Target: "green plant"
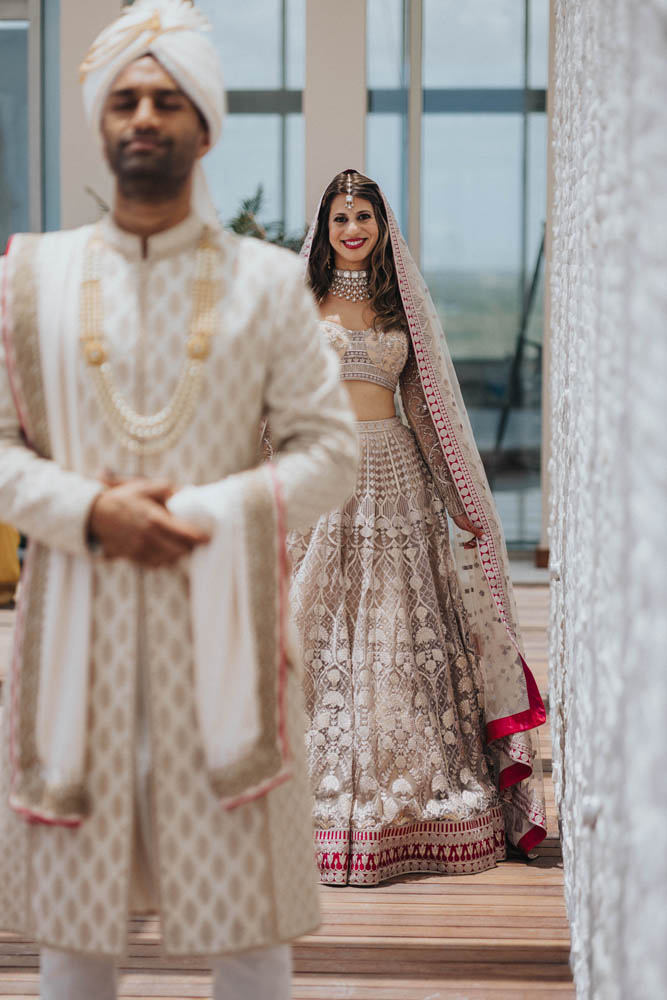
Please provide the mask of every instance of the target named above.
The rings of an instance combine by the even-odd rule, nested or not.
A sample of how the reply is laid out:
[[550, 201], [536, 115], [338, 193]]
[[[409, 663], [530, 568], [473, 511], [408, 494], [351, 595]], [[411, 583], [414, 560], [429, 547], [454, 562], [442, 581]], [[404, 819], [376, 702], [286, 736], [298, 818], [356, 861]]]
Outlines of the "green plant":
[[281, 222], [260, 223], [257, 217], [261, 209], [264, 198], [263, 187], [259, 185], [254, 195], [242, 201], [239, 211], [236, 216], [227, 223], [228, 228], [238, 234], [265, 240], [298, 252], [305, 237], [305, 233], [299, 236], [287, 235]]

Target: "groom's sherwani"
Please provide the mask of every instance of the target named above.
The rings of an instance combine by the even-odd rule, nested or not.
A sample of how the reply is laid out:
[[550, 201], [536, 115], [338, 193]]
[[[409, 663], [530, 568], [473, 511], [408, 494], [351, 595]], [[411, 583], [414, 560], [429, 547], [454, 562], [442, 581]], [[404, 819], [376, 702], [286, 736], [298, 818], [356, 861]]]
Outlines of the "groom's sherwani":
[[[217, 233], [222, 249], [219, 324], [205, 368], [205, 383], [192, 421], [183, 436], [163, 453], [139, 458], [128, 451], [108, 428], [88, 366], [68, 338], [78, 340], [83, 260], [92, 227], [71, 232], [16, 238], [2, 264], [3, 359], [0, 369], [0, 518], [18, 526], [31, 540], [16, 628], [16, 648], [4, 700], [0, 794], [0, 926], [29, 935], [52, 947], [102, 954], [122, 954], [137, 858], [135, 828], [148, 829], [166, 953], [213, 954], [272, 945], [306, 932], [318, 921], [316, 888], [307, 859], [312, 853], [309, 792], [302, 752], [301, 696], [296, 668], [288, 669], [289, 736], [294, 759], [292, 777], [264, 796], [231, 810], [222, 809], [202, 766], [202, 747], [193, 700], [193, 657], [187, 573], [183, 567], [143, 571], [124, 560], [107, 562], [88, 554], [85, 525], [104, 469], [119, 477], [139, 475], [183, 485], [209, 483], [257, 465], [260, 420], [270, 418], [287, 529], [301, 528], [343, 501], [354, 488], [356, 441], [335, 361], [319, 339], [315, 312], [296, 257], [260, 242]], [[53, 550], [93, 559], [86, 770], [89, 813], [75, 829], [30, 822], [7, 806], [20, 748], [31, 747], [32, 733], [17, 731], [17, 705], [30, 706], [39, 672], [50, 558]], [[140, 239], [119, 230], [109, 218], [101, 222], [104, 331], [119, 392], [139, 413], [156, 413], [170, 399], [183, 364], [201, 222], [193, 215], [176, 227], [150, 238], [144, 255]], [[76, 413], [63, 413], [59, 428], [77, 427], [78, 472], [52, 460], [54, 430], [45, 385], [67, 383]], [[42, 347], [52, 335], [64, 341], [54, 354], [58, 378], [42, 370]], [[137, 795], [137, 760], [145, 754], [149, 750], [147, 793]], [[138, 703], [145, 718], [143, 729], [136, 725]]]

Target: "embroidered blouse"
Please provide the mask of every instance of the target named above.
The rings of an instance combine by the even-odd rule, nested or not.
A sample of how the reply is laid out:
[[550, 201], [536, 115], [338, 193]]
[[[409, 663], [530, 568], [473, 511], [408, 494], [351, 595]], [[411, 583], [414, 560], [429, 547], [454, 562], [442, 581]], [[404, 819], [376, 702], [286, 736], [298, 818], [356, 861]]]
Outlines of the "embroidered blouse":
[[369, 381], [395, 391], [401, 374], [408, 359], [409, 345], [407, 332], [399, 330], [391, 330], [384, 332], [376, 332], [371, 328], [359, 331], [352, 331], [331, 320], [321, 320], [321, 326], [329, 345], [336, 351], [341, 363], [340, 376], [342, 380], [356, 380]]
[[424, 396], [408, 333], [400, 330], [393, 330], [377, 333], [371, 328], [360, 331], [352, 331], [331, 320], [319, 320], [328, 343], [340, 358], [340, 379], [369, 381], [395, 391], [400, 377], [402, 400], [406, 416], [419, 444], [420, 449], [443, 499], [448, 512], [453, 518], [466, 512], [439, 444]]

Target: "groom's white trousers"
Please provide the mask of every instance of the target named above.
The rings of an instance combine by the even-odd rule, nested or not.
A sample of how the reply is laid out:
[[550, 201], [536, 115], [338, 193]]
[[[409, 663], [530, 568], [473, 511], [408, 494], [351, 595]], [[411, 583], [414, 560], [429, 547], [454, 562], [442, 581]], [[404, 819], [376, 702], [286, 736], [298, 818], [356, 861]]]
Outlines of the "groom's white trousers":
[[[213, 1000], [291, 1000], [291, 951], [288, 945], [274, 947], [210, 960], [213, 973]], [[41, 953], [41, 1000], [116, 1000], [117, 993], [115, 960], [80, 955], [44, 948]]]

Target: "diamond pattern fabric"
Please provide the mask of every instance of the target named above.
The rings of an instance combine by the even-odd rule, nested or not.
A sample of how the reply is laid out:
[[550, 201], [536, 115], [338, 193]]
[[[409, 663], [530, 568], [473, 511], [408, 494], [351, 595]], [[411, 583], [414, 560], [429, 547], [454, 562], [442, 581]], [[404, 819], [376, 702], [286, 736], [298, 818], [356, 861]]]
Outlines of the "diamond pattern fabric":
[[[10, 730], [3, 720], [0, 777], [0, 926], [28, 934], [47, 946], [108, 955], [123, 953], [131, 901], [138, 670], [146, 693], [152, 767], [149, 780], [150, 842], [166, 954], [209, 955], [269, 946], [312, 930], [318, 919], [309, 787], [303, 750], [304, 712], [294, 662], [288, 686], [289, 739], [293, 757], [293, 777], [261, 799], [228, 812], [222, 809], [205, 779], [192, 690], [193, 667], [186, 568], [142, 572], [127, 562], [94, 561], [90, 715], [87, 781], [92, 814], [76, 830], [27, 824], [8, 809]], [[3, 469], [0, 482], [3, 517], [30, 532], [33, 540], [69, 550], [82, 550], [88, 507], [103, 474], [119, 477], [142, 475], [179, 485], [207, 483], [256, 466], [261, 418], [270, 417], [288, 527], [303, 527], [351, 493], [357, 450], [352, 416], [337, 378], [337, 363], [318, 332], [316, 313], [296, 258], [288, 252], [222, 233], [221, 293], [218, 328], [205, 369], [205, 383], [192, 423], [172, 450], [141, 458], [125, 450], [107, 426], [86, 366], [79, 356], [76, 375], [84, 475], [74, 475], [24, 447], [9, 387], [7, 359], [0, 355], [0, 445]], [[114, 378], [126, 401], [142, 414], [158, 411], [169, 400], [184, 362], [199, 221], [193, 215], [181, 225], [150, 239], [143, 257], [139, 240], [104, 221], [103, 309]], [[40, 629], [39, 589], [26, 581], [17, 665]], [[49, 234], [47, 247], [67, 252], [67, 234]], [[44, 545], [37, 578], [44, 575], [48, 552]], [[75, 482], [81, 488], [69, 505], [65, 495]], [[21, 470], [20, 485], [11, 488], [12, 468]], [[11, 680], [4, 704], [13, 698]]]

